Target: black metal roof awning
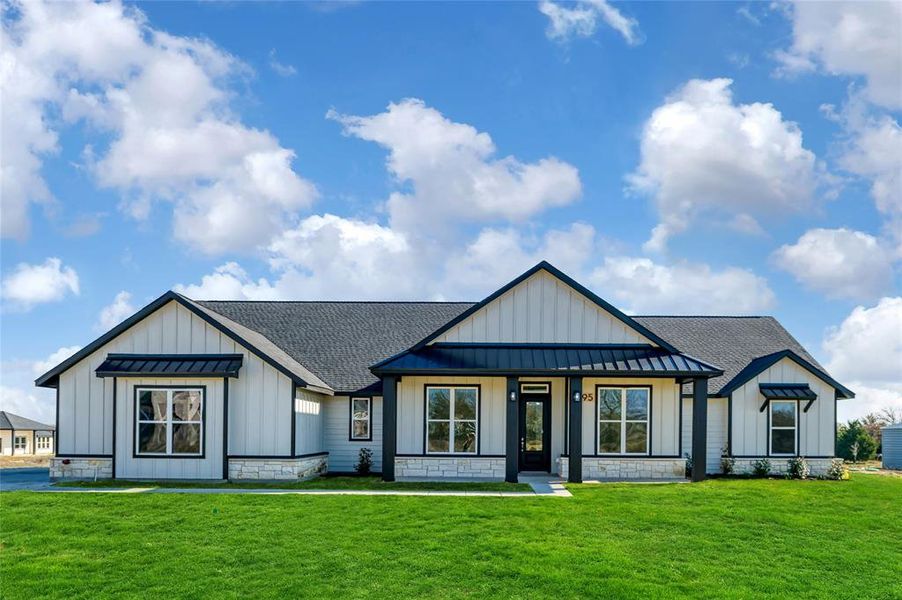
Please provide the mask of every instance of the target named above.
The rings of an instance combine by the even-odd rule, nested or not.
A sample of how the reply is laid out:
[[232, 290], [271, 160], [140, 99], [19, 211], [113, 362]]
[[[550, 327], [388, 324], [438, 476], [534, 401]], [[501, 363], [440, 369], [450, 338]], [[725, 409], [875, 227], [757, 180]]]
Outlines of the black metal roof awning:
[[616, 376], [633, 375], [657, 377], [709, 377], [722, 375], [723, 370], [687, 355], [648, 345], [511, 344], [466, 344], [436, 343], [417, 350], [408, 351], [373, 366], [370, 370], [375, 374], [455, 374], [474, 373], [498, 375], [585, 375]]
[[759, 385], [759, 389], [763, 397], [769, 400], [816, 400], [817, 394], [811, 389], [807, 383], [803, 384], [773, 384], [763, 383]]
[[237, 377], [243, 361], [243, 355], [239, 354], [108, 354], [106, 359], [95, 371], [97, 377], [133, 377], [138, 376], [161, 377]]

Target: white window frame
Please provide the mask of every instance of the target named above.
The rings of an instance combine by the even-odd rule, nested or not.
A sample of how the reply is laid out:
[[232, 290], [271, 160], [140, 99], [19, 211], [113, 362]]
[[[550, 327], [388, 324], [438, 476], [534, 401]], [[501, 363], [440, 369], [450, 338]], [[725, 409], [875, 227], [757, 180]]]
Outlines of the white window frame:
[[[424, 453], [431, 455], [478, 455], [480, 440], [480, 387], [471, 385], [438, 385], [425, 386], [425, 403]], [[454, 450], [455, 422], [475, 422], [476, 439], [471, 452], [458, 452]], [[429, 391], [434, 389], [449, 389], [449, 419], [429, 419]], [[475, 419], [455, 419], [455, 396], [457, 390], [471, 390], [475, 392], [476, 396]], [[449, 426], [448, 452], [430, 451], [429, 446], [429, 424], [447, 422]]]
[[[596, 389], [596, 437], [595, 442], [597, 454], [607, 456], [650, 456], [652, 395], [652, 390], [650, 386], [632, 386], [598, 385]], [[641, 389], [646, 391], [647, 396], [646, 419], [627, 419], [627, 392], [634, 389]], [[626, 423], [644, 423], [646, 427], [646, 439], [645, 450], [641, 452], [626, 452]], [[601, 419], [601, 390], [619, 390], [621, 405], [620, 419]], [[620, 423], [620, 447], [618, 452], [601, 452], [600, 432], [602, 423]]]
[[[769, 415], [769, 434], [768, 447], [770, 456], [798, 456], [798, 428], [799, 410], [798, 401], [794, 400], [771, 400], [768, 407]], [[788, 426], [773, 426], [773, 407], [775, 403], [780, 404], [792, 404], [794, 417], [793, 421], [794, 425], [790, 427]], [[790, 453], [780, 453], [774, 452], [773, 445], [773, 432], [776, 430], [793, 430], [793, 451]]]
[[[350, 420], [349, 441], [372, 441], [372, 397], [350, 397]], [[363, 400], [367, 402], [366, 419], [360, 419], [355, 416], [354, 407], [355, 402]], [[356, 421], [367, 422], [366, 436], [359, 437], [354, 435], [354, 425]]]
[[14, 436], [13, 445], [13, 450], [22, 450], [27, 451], [28, 447], [27, 440], [27, 436]]
[[36, 448], [40, 450], [46, 450], [50, 449], [50, 437], [36, 437]]
[[[139, 458], [154, 458], [158, 457], [169, 458], [204, 458], [205, 442], [205, 416], [206, 388], [202, 386], [136, 386], [134, 400], [135, 421], [134, 438], [134, 457]], [[196, 424], [200, 426], [199, 452], [195, 453], [172, 452], [172, 438], [175, 424]], [[191, 391], [200, 392], [200, 401], [199, 420], [186, 421], [173, 419], [173, 397], [176, 392]], [[167, 392], [167, 407], [166, 420], [140, 420], [140, 397], [142, 391], [159, 392]], [[140, 425], [145, 424], [158, 424], [161, 423], [166, 424], [166, 453], [141, 452], [140, 447]]]

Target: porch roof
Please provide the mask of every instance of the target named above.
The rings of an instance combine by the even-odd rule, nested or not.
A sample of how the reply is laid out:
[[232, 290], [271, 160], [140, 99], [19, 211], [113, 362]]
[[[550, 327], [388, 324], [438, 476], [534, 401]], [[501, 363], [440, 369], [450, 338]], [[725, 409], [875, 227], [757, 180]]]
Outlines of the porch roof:
[[817, 394], [811, 389], [807, 383], [793, 384], [773, 384], [763, 383], [758, 385], [761, 393], [766, 399], [781, 400], [816, 400]]
[[437, 343], [415, 350], [407, 351], [374, 365], [371, 370], [375, 375], [396, 374], [457, 374], [534, 375], [636, 376], [655, 377], [712, 377], [721, 375], [723, 371], [717, 367], [685, 354], [647, 345], [513, 344], [477, 344]]
[[237, 378], [243, 362], [243, 356], [239, 354], [155, 354], [151, 355], [133, 354], [115, 354], [111, 353], [95, 371], [98, 377], [137, 376], [169, 377], [182, 376], [205, 377], [228, 377]]

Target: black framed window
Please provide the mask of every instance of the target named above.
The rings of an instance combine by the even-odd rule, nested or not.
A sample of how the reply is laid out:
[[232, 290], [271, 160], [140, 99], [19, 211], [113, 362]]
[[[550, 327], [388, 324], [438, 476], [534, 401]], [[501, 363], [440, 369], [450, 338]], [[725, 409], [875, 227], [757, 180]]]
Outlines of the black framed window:
[[427, 386], [426, 391], [426, 454], [478, 454], [479, 388], [472, 386]]
[[203, 448], [205, 388], [200, 387], [135, 387], [136, 405], [136, 422], [135, 456], [203, 456]]
[[363, 441], [370, 441], [372, 438], [371, 428], [372, 416], [372, 399], [368, 397], [356, 397], [350, 399], [350, 440]]
[[780, 401], [770, 400], [770, 454], [777, 456], [784, 455], [788, 456], [797, 454], [796, 440], [797, 436], [798, 403], [794, 400], [790, 401]]
[[597, 449], [598, 454], [624, 454], [647, 455], [649, 451], [649, 441], [651, 398], [651, 389], [647, 387], [600, 387], [596, 388], [598, 430]]

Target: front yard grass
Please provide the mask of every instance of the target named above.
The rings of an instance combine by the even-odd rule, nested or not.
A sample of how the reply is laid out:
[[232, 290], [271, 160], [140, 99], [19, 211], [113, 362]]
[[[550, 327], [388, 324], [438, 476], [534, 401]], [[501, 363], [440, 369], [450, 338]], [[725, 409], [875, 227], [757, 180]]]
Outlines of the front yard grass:
[[218, 597], [335, 597], [546, 598], [550, 597], [657, 598], [902, 598], [902, 479], [854, 474], [851, 481], [717, 480], [696, 484], [645, 485], [617, 484], [570, 486], [574, 498], [131, 494], [13, 492], [0, 494], [0, 595], [3, 599], [45, 597], [90, 598], [121, 596], [181, 598]]
[[256, 481], [205, 482], [197, 481], [147, 481], [125, 480], [71, 481], [55, 483], [56, 487], [124, 488], [205, 488], [232, 489], [277, 489], [348, 490], [406, 490], [504, 492], [532, 492], [531, 486], [524, 483], [514, 484], [502, 482], [467, 482], [463, 481], [443, 482], [384, 482], [377, 476], [324, 476], [305, 481], [274, 482]]

